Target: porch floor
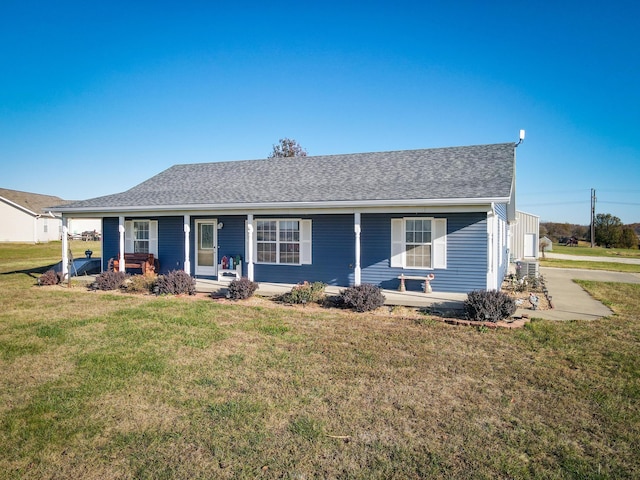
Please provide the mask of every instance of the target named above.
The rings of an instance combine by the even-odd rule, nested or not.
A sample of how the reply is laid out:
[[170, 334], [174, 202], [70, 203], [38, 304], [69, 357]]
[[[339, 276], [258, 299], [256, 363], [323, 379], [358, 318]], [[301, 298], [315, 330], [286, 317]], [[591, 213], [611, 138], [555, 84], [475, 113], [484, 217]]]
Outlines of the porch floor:
[[[384, 305], [397, 306], [420, 307], [430, 307], [442, 312], [458, 311], [463, 309], [463, 302], [467, 297], [467, 293], [453, 293], [433, 292], [428, 294], [416, 291], [411, 291], [401, 292], [394, 290], [382, 290], [386, 300]], [[196, 279], [196, 291], [200, 293], [213, 293], [223, 296], [226, 294], [228, 282], [219, 282], [215, 280], [205, 279]], [[268, 297], [280, 295], [289, 292], [295, 285], [289, 284], [258, 282], [259, 286], [256, 292], [257, 295]], [[347, 287], [327, 286], [325, 289], [326, 294], [331, 295], [336, 295]]]

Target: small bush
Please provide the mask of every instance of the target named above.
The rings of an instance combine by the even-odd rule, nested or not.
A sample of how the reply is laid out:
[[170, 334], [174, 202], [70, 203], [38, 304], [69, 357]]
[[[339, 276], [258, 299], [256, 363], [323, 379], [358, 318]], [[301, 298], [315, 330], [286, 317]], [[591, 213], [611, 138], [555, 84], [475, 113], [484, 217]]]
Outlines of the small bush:
[[483, 290], [477, 290], [469, 293], [464, 303], [464, 310], [469, 319], [477, 321], [485, 321], [496, 322], [508, 318], [515, 313], [517, 307], [513, 298], [501, 291], [491, 290], [487, 291]]
[[318, 282], [310, 283], [306, 281], [293, 287], [291, 291], [281, 296], [280, 300], [288, 303], [299, 304], [304, 304], [312, 302], [320, 302], [324, 297], [324, 291], [326, 284], [322, 282]]
[[123, 285], [124, 290], [129, 293], [152, 293], [157, 281], [157, 277], [149, 275], [134, 275], [126, 280]]
[[380, 307], [384, 304], [385, 298], [378, 286], [371, 284], [363, 284], [358, 286], [350, 287], [340, 292], [340, 296], [345, 307], [350, 308], [358, 312], [363, 312], [373, 310]]
[[156, 284], [158, 288], [158, 293], [161, 294], [177, 295], [184, 294], [194, 295], [196, 291], [196, 280], [188, 274], [182, 270], [173, 270], [164, 275], [157, 276]]
[[230, 284], [229, 283], [227, 297], [234, 300], [239, 300], [246, 299], [250, 297], [254, 294], [258, 287], [258, 283], [252, 281], [245, 277], [241, 277], [243, 278], [233, 280]]
[[126, 280], [127, 276], [124, 272], [114, 271], [107, 271], [98, 275], [94, 284], [98, 290], [116, 290], [120, 288]]
[[39, 285], [43, 286], [56, 285], [60, 283], [61, 279], [61, 275], [51, 269], [42, 274], [37, 280]]

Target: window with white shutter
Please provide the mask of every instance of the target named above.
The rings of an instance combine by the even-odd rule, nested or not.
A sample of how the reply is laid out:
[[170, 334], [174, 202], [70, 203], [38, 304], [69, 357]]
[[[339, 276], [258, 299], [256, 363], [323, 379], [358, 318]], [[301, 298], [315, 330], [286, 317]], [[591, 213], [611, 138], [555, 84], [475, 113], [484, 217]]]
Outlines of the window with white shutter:
[[390, 266], [399, 268], [412, 269], [427, 269], [446, 268], [447, 249], [446, 244], [446, 219], [436, 219], [428, 217], [407, 217], [391, 219], [391, 243]]

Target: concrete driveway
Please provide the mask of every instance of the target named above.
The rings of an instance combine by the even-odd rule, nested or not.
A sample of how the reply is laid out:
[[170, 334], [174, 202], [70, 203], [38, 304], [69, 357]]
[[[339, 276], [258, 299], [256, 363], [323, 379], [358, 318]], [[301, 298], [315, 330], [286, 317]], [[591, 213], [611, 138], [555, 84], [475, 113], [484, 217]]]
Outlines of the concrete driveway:
[[[542, 310], [535, 311], [524, 309], [519, 310], [517, 314], [525, 313], [534, 318], [542, 318], [552, 320], [592, 320], [611, 315], [612, 311], [600, 302], [592, 298], [589, 294], [573, 281], [574, 279], [604, 282], [640, 283], [640, 274], [615, 272], [595, 270], [573, 269], [541, 267], [540, 272], [543, 276], [546, 285], [552, 298], [554, 309], [542, 311]], [[591, 260], [598, 261], [599, 257], [590, 257]]]

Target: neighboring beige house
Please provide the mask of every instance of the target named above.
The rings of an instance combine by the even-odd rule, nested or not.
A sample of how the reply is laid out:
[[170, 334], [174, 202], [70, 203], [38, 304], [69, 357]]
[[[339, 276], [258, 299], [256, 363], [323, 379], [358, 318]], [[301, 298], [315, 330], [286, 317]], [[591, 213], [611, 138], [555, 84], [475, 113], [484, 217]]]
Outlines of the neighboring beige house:
[[[19, 242], [36, 243], [61, 240], [62, 220], [50, 213], [49, 208], [55, 205], [60, 205], [67, 202], [56, 196], [45, 195], [0, 188], [0, 242]], [[101, 230], [101, 223], [99, 219], [75, 219], [69, 226], [69, 234], [80, 234], [85, 231]]]
[[520, 211], [516, 211], [516, 221], [511, 224], [510, 256], [513, 261], [522, 260], [537, 260], [539, 256], [539, 216]]

